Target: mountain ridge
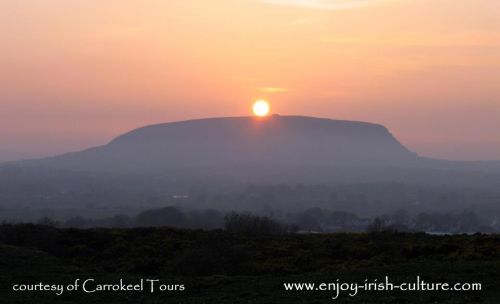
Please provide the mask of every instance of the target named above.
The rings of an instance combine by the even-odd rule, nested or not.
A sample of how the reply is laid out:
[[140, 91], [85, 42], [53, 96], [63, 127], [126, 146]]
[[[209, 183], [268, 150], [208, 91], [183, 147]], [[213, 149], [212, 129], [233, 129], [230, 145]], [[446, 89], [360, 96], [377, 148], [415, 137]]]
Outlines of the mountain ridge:
[[[46, 186], [44, 194], [55, 198], [46, 198], [57, 203], [60, 192], [66, 193], [68, 184], [76, 189], [75, 197], [80, 197], [81, 188], [89, 187], [92, 198], [96, 189], [102, 190], [95, 198], [105, 200], [108, 194], [113, 193], [119, 197], [124, 193], [132, 193], [131, 198], [141, 199], [145, 193], [162, 193], [167, 189], [184, 192], [193, 187], [231, 189], [236, 185], [261, 184], [302, 184], [307, 185], [322, 184], [405, 183], [413, 185], [475, 187], [479, 189], [500, 189], [500, 162], [462, 162], [441, 160], [422, 157], [404, 147], [384, 126], [370, 123], [299, 116], [283, 116], [276, 115], [265, 118], [247, 117], [211, 118], [158, 124], [141, 127], [116, 137], [105, 145], [43, 159], [30, 160], [0, 165], [0, 179], [11, 184], [5, 191], [16, 196], [22, 195], [14, 190], [39, 182]], [[36, 190], [34, 195], [42, 195]]]
[[43, 159], [26, 162], [58, 166], [73, 169], [91, 170], [108, 169], [121, 171], [129, 168], [135, 171], [162, 169], [168, 169], [173, 167], [242, 166], [293, 166], [297, 165], [338, 166], [362, 166], [395, 165], [418, 161], [418, 156], [403, 146], [384, 126], [372, 123], [301, 116], [289, 116], [273, 115], [265, 118], [249, 117], [228, 117], [197, 119], [144, 126], [118, 136], [105, 145]]
[[422, 157], [411, 151], [399, 142], [385, 126], [374, 123], [303, 116], [291, 116], [273, 115], [263, 118], [246, 116], [205, 118], [154, 124], [137, 128], [116, 137], [104, 145], [46, 158], [10, 163], [19, 166], [41, 167], [77, 171], [128, 173], [168, 173], [173, 175], [197, 177], [213, 174], [226, 175], [244, 175], [248, 173], [255, 177], [264, 176], [287, 176], [292, 174], [298, 177], [305, 173], [324, 172], [331, 171], [335, 168], [341, 168], [347, 173], [362, 169], [396, 168], [400, 173], [406, 169], [421, 169], [463, 171], [500, 172], [500, 162], [490, 161], [466, 162], [451, 161]]

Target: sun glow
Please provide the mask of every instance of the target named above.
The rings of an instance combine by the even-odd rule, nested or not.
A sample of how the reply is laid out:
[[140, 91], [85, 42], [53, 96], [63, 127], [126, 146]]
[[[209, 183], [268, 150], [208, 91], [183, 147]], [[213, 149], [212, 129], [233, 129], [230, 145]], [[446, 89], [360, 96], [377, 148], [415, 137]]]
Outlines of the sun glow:
[[256, 116], [263, 117], [268, 115], [270, 111], [270, 107], [268, 102], [264, 100], [257, 100], [253, 105], [253, 111]]

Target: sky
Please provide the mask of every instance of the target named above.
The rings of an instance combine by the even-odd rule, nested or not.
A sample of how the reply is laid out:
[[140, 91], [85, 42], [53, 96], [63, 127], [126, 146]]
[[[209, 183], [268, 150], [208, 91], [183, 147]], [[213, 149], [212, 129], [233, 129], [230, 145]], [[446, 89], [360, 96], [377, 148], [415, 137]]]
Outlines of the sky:
[[283, 115], [302, 115], [373, 122], [385, 125], [406, 146], [420, 155], [455, 160], [475, 160], [500, 159], [500, 0], [140, 0], [26, 0], [1, 0], [0, 5], [0, 161], [47, 156], [104, 144], [119, 134], [144, 125], [195, 118], [251, 115], [251, 103], [257, 99], [266, 99], [271, 103], [272, 111]]

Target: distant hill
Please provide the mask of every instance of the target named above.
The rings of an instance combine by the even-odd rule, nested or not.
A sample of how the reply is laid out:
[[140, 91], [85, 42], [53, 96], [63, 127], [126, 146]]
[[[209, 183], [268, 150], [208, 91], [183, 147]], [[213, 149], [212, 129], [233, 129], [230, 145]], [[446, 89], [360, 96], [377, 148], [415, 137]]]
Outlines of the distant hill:
[[[283, 116], [275, 115], [265, 118], [247, 117], [213, 118], [176, 122], [146, 126], [119, 136], [106, 145], [82, 151], [41, 159], [0, 164], [0, 206], [11, 206], [9, 217], [25, 216], [30, 207], [65, 208], [84, 205], [89, 217], [102, 215], [101, 207], [118, 206], [119, 210], [129, 212], [168, 205], [189, 205], [194, 208], [249, 209], [264, 209], [269, 207], [287, 210], [318, 206], [332, 209], [332, 202], [337, 201], [336, 209], [358, 212], [389, 210], [401, 207], [425, 210], [439, 206], [450, 209], [465, 208], [480, 203], [485, 214], [496, 212], [500, 193], [500, 166], [498, 162], [461, 162], [432, 159], [421, 157], [406, 148], [383, 126], [364, 122], [346, 121], [297, 116]], [[264, 188], [285, 185], [282, 192]], [[298, 198], [287, 186], [298, 187]], [[265, 187], [250, 190], [245, 187], [254, 185]], [[20, 213], [14, 210], [26, 206]], [[317, 189], [314, 185], [327, 185]], [[468, 194], [456, 196], [464, 191]]]
[[419, 157], [399, 143], [384, 126], [369, 123], [315, 118], [310, 117], [274, 115], [266, 118], [242, 117], [201, 119], [153, 125], [140, 128], [119, 136], [107, 145], [41, 160], [26, 162], [32, 164], [74, 170], [124, 172], [155, 172], [177, 169], [195, 170], [208, 168], [215, 169], [250, 168], [254, 170], [261, 168], [267, 170], [274, 168], [322, 166], [337, 167], [370, 167], [415, 165], [420, 161]]

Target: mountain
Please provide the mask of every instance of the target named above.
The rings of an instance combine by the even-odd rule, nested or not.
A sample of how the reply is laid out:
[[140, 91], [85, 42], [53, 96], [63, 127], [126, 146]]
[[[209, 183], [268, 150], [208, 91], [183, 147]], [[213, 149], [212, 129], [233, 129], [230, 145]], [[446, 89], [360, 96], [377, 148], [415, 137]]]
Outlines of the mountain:
[[11, 176], [10, 169], [23, 170], [24, 177], [43, 176], [57, 171], [64, 176], [72, 177], [76, 174], [90, 174], [94, 180], [97, 175], [128, 177], [140, 176], [140, 185], [146, 185], [152, 177], [160, 177], [162, 185], [177, 183], [187, 185], [198, 182], [289, 183], [303, 183], [310, 184], [337, 183], [404, 182], [434, 185], [452, 184], [464, 186], [500, 185], [500, 164], [496, 162], [463, 162], [439, 160], [422, 157], [404, 147], [384, 126], [371, 123], [297, 116], [286, 116], [274, 115], [266, 118], [248, 117], [210, 118], [151, 125], [134, 130], [119, 136], [106, 145], [48, 158], [11, 163], [7, 166], [0, 166], [0, 175]]
[[380, 125], [362, 122], [324, 119], [300, 116], [286, 116], [274, 115], [266, 118], [246, 117], [214, 118], [184, 121], [146, 126], [119, 136], [106, 145], [79, 152], [67, 154], [46, 159], [26, 162], [32, 164], [72, 170], [121, 172], [159, 172], [167, 170], [201, 170], [210, 168], [212, 170], [238, 168], [248, 168], [252, 170], [293, 167], [362, 167], [405, 166], [415, 164], [420, 161], [419, 157], [399, 143], [386, 128]]
[[[480, 202], [485, 214], [496, 212], [500, 193], [500, 165], [496, 162], [461, 162], [438, 160], [421, 157], [406, 149], [384, 126], [363, 122], [346, 121], [297, 116], [283, 116], [276, 115], [264, 118], [248, 117], [213, 118], [158, 124], [140, 128], [117, 137], [108, 144], [82, 151], [41, 159], [7, 163], [0, 166], [0, 209], [9, 210], [10, 217], [27, 217], [28, 210], [43, 208], [67, 210], [76, 208], [92, 217], [101, 216], [105, 209], [110, 216], [119, 211], [127, 214], [146, 209], [178, 204], [198, 209], [202, 208], [254, 210], [300, 210], [316, 206], [356, 212], [370, 212], [375, 214], [383, 209], [393, 211], [399, 208], [420, 208], [417, 210], [468, 208]], [[33, 211], [33, 218], [40, 214]]]

